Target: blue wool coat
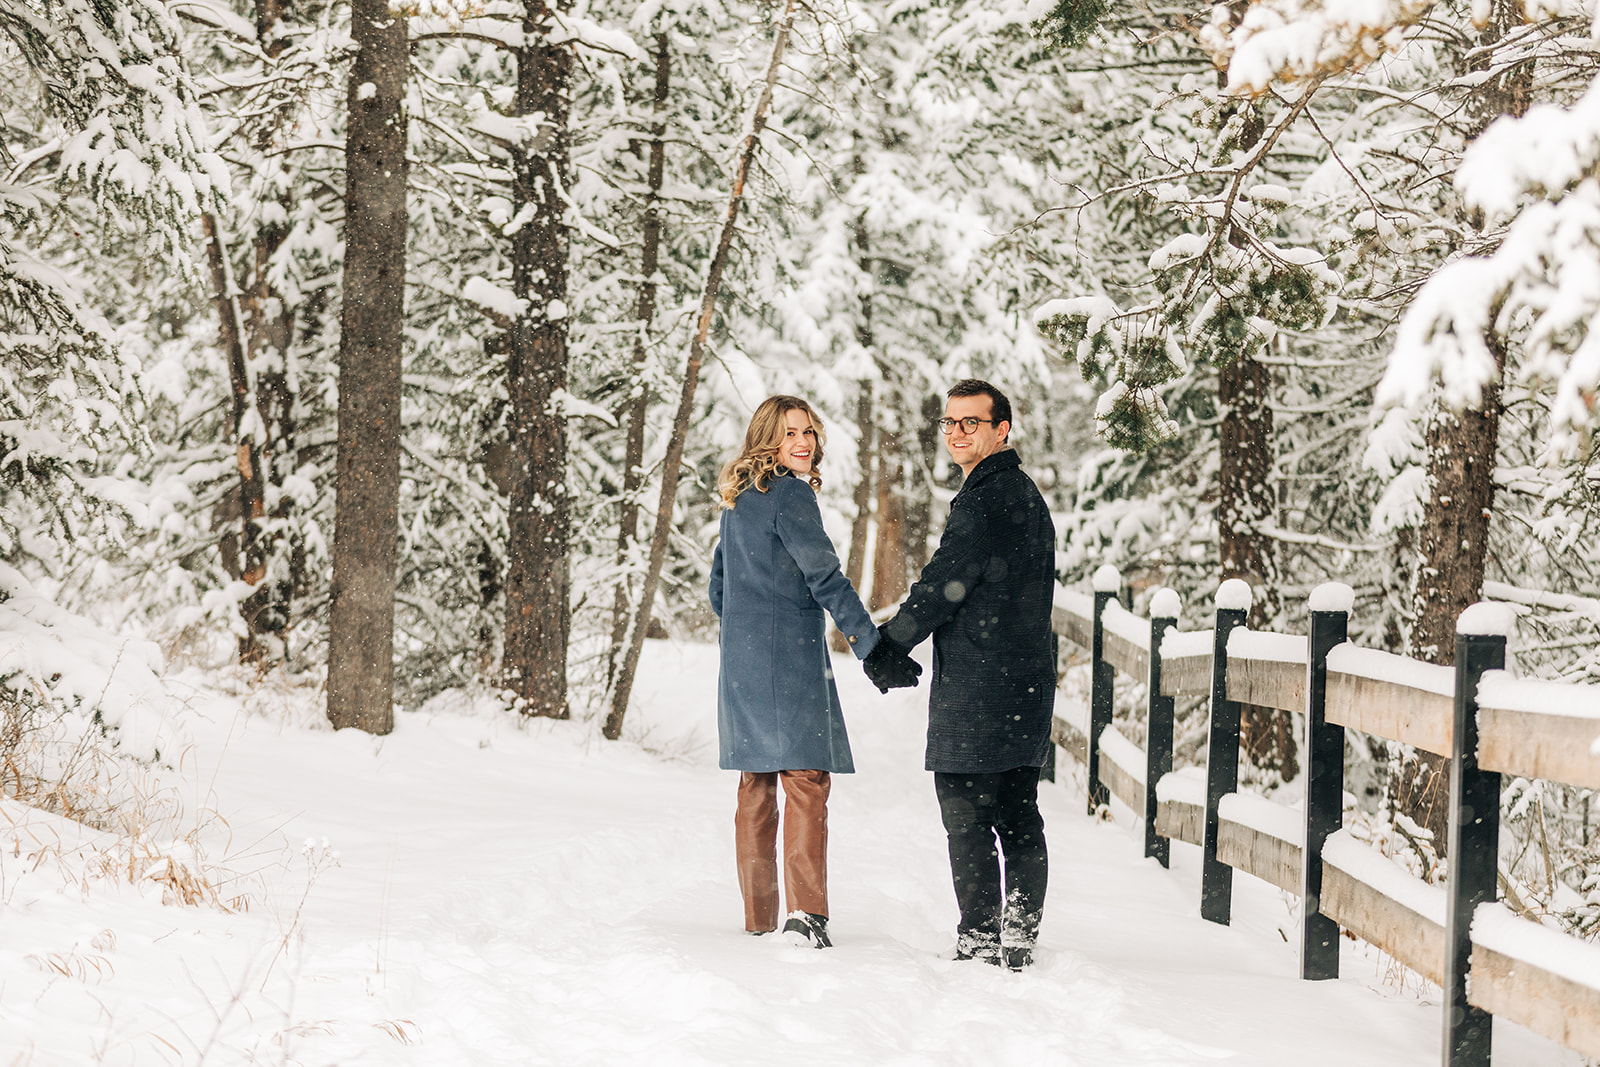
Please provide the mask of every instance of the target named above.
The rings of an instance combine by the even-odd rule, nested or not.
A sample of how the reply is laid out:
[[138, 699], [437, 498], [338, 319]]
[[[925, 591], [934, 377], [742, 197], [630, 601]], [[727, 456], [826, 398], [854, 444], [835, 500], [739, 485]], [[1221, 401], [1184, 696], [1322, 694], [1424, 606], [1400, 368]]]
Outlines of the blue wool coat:
[[734, 507], [723, 512], [708, 590], [712, 608], [721, 621], [721, 665], [718, 690], [719, 764], [722, 768], [754, 772], [811, 769], [847, 774], [854, 768], [825, 638], [823, 608], [827, 610], [860, 659], [876, 645], [880, 637], [861, 601], [841, 571], [837, 554], [825, 531], [815, 493], [806, 481], [786, 475], [770, 479], [766, 493], [750, 487], [737, 496]]

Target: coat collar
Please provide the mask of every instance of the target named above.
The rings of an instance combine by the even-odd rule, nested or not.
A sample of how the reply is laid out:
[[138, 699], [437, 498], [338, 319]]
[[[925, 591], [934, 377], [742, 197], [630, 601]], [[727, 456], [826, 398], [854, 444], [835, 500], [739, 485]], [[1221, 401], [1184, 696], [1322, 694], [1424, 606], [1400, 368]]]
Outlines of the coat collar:
[[962, 486], [963, 492], [996, 471], [1020, 467], [1020, 457], [1014, 448], [1007, 447], [993, 453], [979, 462], [965, 480]]

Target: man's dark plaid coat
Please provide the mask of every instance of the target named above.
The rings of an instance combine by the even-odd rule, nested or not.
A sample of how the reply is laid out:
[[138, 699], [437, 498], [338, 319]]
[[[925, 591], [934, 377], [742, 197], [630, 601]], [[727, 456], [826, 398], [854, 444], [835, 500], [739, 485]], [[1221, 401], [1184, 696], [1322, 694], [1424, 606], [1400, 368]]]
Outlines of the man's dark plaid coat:
[[1056, 677], [1050, 621], [1054, 586], [1054, 526], [1046, 504], [1012, 449], [1003, 449], [978, 462], [955, 497], [940, 544], [884, 633], [899, 646], [913, 647], [932, 633], [934, 643], [926, 769], [937, 772], [988, 773], [1044, 764], [1049, 747]]

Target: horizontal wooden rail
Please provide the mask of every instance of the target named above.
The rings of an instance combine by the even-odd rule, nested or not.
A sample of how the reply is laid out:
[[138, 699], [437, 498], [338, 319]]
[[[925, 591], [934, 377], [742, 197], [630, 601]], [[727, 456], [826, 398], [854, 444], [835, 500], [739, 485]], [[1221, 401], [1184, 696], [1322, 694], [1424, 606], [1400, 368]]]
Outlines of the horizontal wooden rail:
[[1323, 854], [1324, 872], [1321, 910], [1350, 932], [1377, 947], [1417, 973], [1438, 984], [1443, 984], [1446, 948], [1445, 925], [1445, 891], [1422, 882], [1343, 830], [1329, 838]]
[[1213, 665], [1212, 632], [1208, 631], [1169, 632], [1162, 643], [1162, 693], [1167, 696], [1208, 695], [1211, 689]]
[[1252, 631], [1237, 631], [1230, 636], [1228, 652], [1228, 697], [1241, 703], [1303, 713], [1306, 706], [1307, 660], [1307, 640], [1304, 636]]
[[1104, 658], [1128, 677], [1144, 680], [1149, 674], [1149, 645], [1150, 625], [1148, 621], [1134, 615], [1114, 601], [1105, 610], [1103, 622]]
[[1600, 757], [1593, 752], [1600, 737], [1600, 687], [1514, 678], [1504, 671], [1487, 672], [1478, 687], [1479, 764], [1483, 769], [1530, 778], [1546, 779], [1586, 788], [1600, 788]]
[[1092, 597], [1074, 591], [1057, 588], [1052, 611], [1052, 628], [1054, 632], [1086, 650], [1092, 647], [1093, 609]]
[[1100, 765], [1101, 778], [1112, 794], [1136, 814], [1143, 814], [1145, 788], [1144, 775], [1145, 753], [1113, 727], [1108, 727], [1102, 734], [1100, 743], [1102, 758]]
[[1284, 890], [1298, 894], [1301, 890], [1302, 849], [1298, 839], [1303, 837], [1304, 827], [1299, 813], [1255, 795], [1236, 793], [1223, 798], [1219, 809], [1218, 858], [1231, 866]]
[[1481, 905], [1474, 915], [1470, 999], [1473, 1005], [1510, 1020], [1592, 1058], [1600, 1058], [1600, 991], [1594, 987], [1595, 976], [1600, 974], [1600, 947], [1518, 917], [1501, 905]]
[[1157, 784], [1157, 827], [1162, 836], [1199, 846], [1203, 843], [1205, 808], [1205, 779], [1197, 768], [1166, 774]]
[[1297, 664], [1276, 660], [1248, 659], [1236, 660], [1230, 654], [1227, 681], [1229, 698], [1245, 704], [1303, 713], [1305, 706], [1306, 682], [1306, 668], [1304, 663]]
[[1407, 744], [1442, 756], [1451, 754], [1454, 678], [1452, 668], [1426, 664], [1390, 653], [1343, 644], [1328, 654], [1326, 718], [1329, 722]]
[[1063, 749], [1081, 764], [1087, 762], [1087, 738], [1079, 727], [1059, 716], [1055, 716], [1052, 725], [1052, 742]]

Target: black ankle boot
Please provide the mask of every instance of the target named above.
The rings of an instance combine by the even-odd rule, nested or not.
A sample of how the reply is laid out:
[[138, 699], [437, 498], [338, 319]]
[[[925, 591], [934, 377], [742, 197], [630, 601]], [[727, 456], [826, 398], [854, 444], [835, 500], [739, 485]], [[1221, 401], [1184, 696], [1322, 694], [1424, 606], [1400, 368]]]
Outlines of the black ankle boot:
[[790, 913], [783, 929], [785, 935], [794, 934], [808, 942], [817, 949], [833, 947], [827, 932], [828, 917], [805, 912], [796, 911]]

